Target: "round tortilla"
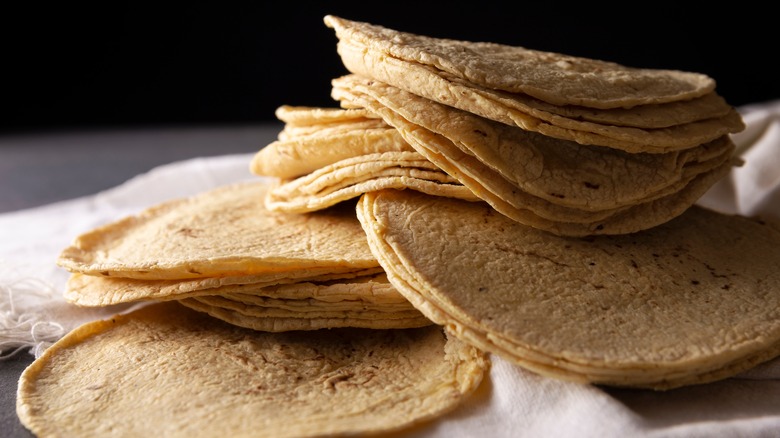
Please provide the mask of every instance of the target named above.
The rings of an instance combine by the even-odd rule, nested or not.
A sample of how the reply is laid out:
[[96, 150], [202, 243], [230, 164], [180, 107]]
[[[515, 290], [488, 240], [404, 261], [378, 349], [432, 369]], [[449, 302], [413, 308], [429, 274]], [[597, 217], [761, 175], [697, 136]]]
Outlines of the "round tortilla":
[[87, 324], [64, 336], [23, 372], [18, 386], [17, 413], [23, 425], [38, 436], [76, 436], [99, 435], [194, 437], [235, 436], [271, 436], [276, 437], [368, 434], [401, 430], [436, 418], [458, 407], [479, 385], [489, 365], [480, 351], [446, 335], [439, 326], [400, 330], [333, 329], [311, 332], [265, 333], [235, 327], [172, 302], [147, 306], [133, 313]]
[[298, 215], [269, 212], [263, 205], [270, 182], [252, 181], [217, 188], [190, 198], [173, 200], [147, 209], [140, 213], [94, 229], [76, 237], [73, 243], [62, 251], [56, 263], [68, 270], [98, 276], [112, 276], [156, 280], [166, 280], [249, 275], [275, 272], [330, 268], [355, 270], [378, 266], [365, 241], [365, 237], [352, 207], [334, 208], [304, 215]]
[[[557, 139], [496, 122], [432, 101], [383, 83], [351, 75], [333, 80], [339, 95], [355, 104], [359, 104], [380, 116], [397, 130], [419, 152], [429, 149], [436, 153], [453, 156], [434, 137], [439, 136], [446, 138], [458, 152], [472, 156], [488, 168], [480, 179], [484, 181], [503, 178], [522, 191], [553, 204], [590, 211], [604, 210], [646, 202], [684, 179], [692, 167], [701, 172], [714, 168], [719, 163], [708, 160], [712, 157], [732, 153], [734, 146], [727, 136], [722, 136], [712, 142], [684, 150], [661, 154], [633, 153]], [[467, 158], [449, 160], [460, 162]], [[422, 150], [418, 143], [426, 145]], [[705, 165], [695, 166], [708, 161]]]
[[[742, 131], [745, 126], [738, 112], [724, 101], [724, 114], [707, 118], [708, 111], [689, 117], [690, 121], [680, 120], [679, 124], [670, 124], [672, 120], [678, 119], [679, 109], [671, 105], [681, 103], [675, 102], [649, 110], [648, 105], [631, 108], [634, 118], [640, 113], [652, 120], [662, 119], [661, 123], [646, 123], [650, 125], [660, 124], [664, 126], [657, 127], [642, 127], [626, 126], [626, 122], [619, 120], [614, 123], [601, 123], [577, 117], [568, 117], [556, 113], [572, 112], [569, 105], [554, 113], [551, 108], [541, 109], [542, 105], [531, 105], [519, 96], [503, 94], [492, 90], [486, 90], [464, 80], [456, 80], [417, 63], [399, 60], [339, 42], [338, 50], [343, 62], [349, 71], [355, 74], [384, 82], [425, 98], [506, 124], [560, 139], [574, 141], [579, 143], [605, 146], [630, 152], [643, 152], [660, 153], [692, 147], [726, 134]], [[688, 112], [692, 114], [700, 108], [695, 104], [689, 104]], [[593, 112], [616, 111], [612, 110], [592, 110]], [[663, 115], [664, 110], [670, 113]]]
[[713, 79], [704, 74], [671, 70], [633, 68], [615, 63], [492, 43], [461, 41], [431, 37], [402, 32], [369, 23], [348, 20], [328, 14], [324, 19], [325, 24], [334, 30], [339, 40], [360, 45], [394, 58], [431, 66], [468, 81], [492, 89], [525, 94], [556, 105], [576, 105], [602, 109], [671, 102], [699, 97], [714, 91], [716, 83]]
[[724, 379], [780, 354], [780, 225], [737, 216], [724, 215], [694, 206], [676, 219], [652, 229], [628, 235], [579, 238], [558, 237], [509, 220], [485, 205], [398, 191], [385, 191], [363, 195], [358, 205], [358, 215], [369, 239], [369, 244], [395, 287], [427, 317], [482, 349], [493, 352], [541, 374], [575, 381], [611, 385], [663, 389]]

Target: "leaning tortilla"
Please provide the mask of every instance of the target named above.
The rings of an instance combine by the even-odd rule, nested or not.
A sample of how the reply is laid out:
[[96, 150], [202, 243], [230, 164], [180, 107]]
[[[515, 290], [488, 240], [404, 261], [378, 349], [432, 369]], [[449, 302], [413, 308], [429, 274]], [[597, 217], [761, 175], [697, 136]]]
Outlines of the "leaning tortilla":
[[289, 213], [305, 213], [321, 210], [345, 201], [356, 198], [366, 192], [384, 189], [411, 189], [432, 195], [452, 197], [475, 201], [480, 199], [472, 191], [417, 152], [409, 151], [375, 153], [348, 158], [316, 170], [310, 174], [288, 181], [282, 181], [268, 191], [265, 201], [267, 210]]
[[358, 205], [358, 214], [374, 252], [396, 288], [433, 322], [446, 326], [459, 337], [541, 374], [563, 379], [609, 385], [665, 389], [727, 378], [780, 354], [780, 240], [779, 225], [693, 207], [671, 222], [642, 232], [621, 236], [562, 238], [508, 220], [484, 204], [432, 197], [408, 192], [387, 191], [363, 195]]
[[401, 430], [436, 418], [460, 405], [479, 385], [489, 364], [481, 352], [445, 335], [437, 325], [418, 329], [370, 331], [355, 329], [336, 329], [313, 332], [265, 333], [235, 327], [171, 302], [147, 306], [137, 312], [83, 325], [57, 342], [23, 372], [18, 387], [17, 412], [23, 425], [36, 435], [80, 436], [93, 435], [210, 437], [215, 436], [309, 436], [366, 434]]
[[365, 242], [365, 238], [353, 208], [334, 208], [304, 215], [295, 215], [271, 212], [265, 209], [263, 201], [270, 184], [264, 181], [253, 181], [226, 186], [211, 190], [190, 198], [174, 200], [152, 207], [140, 213], [94, 229], [77, 237], [71, 245], [63, 250], [57, 261], [59, 265], [71, 271], [98, 276], [164, 280], [251, 275], [311, 269], [320, 271], [329, 268], [341, 271], [370, 268], [378, 266]]
[[[265, 146], [256, 153], [250, 163], [250, 171], [257, 175], [287, 179], [296, 178], [345, 159], [368, 154], [395, 151], [414, 151], [396, 131], [375, 115], [363, 109], [351, 109], [283, 106], [277, 109], [277, 117], [288, 121], [279, 135], [279, 139]], [[301, 126], [301, 119], [309, 123]], [[299, 125], [292, 124], [297, 121]]]

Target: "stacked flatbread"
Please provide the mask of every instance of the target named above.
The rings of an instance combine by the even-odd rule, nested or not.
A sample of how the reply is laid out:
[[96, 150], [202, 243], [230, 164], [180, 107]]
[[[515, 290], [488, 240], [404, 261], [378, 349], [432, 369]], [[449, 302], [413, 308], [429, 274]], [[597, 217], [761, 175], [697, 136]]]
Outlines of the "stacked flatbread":
[[268, 212], [261, 203], [270, 184], [260, 181], [219, 188], [191, 198], [171, 201], [83, 234], [61, 253], [58, 263], [72, 272], [65, 294], [67, 301], [84, 306], [103, 306], [147, 300], [178, 300], [185, 305], [240, 326], [267, 331], [307, 330], [338, 327], [390, 328], [420, 327], [430, 323], [395, 290], [367, 246], [364, 234], [351, 206], [302, 215]]
[[268, 210], [292, 213], [303, 213], [316, 211], [359, 196], [364, 193], [387, 188], [404, 189], [408, 188], [433, 195], [479, 200], [470, 190], [413, 149], [396, 130], [380, 118], [365, 110], [282, 106], [276, 110], [277, 117], [286, 123], [277, 140], [262, 148], [251, 161], [250, 169], [254, 174], [278, 178], [279, 182], [266, 194], [265, 203]]
[[691, 206], [737, 163], [730, 135], [745, 128], [737, 112], [716, 93], [714, 80], [704, 75], [678, 71], [637, 69], [606, 62], [495, 44], [435, 39], [329, 16], [324, 21], [337, 32], [339, 56], [351, 74], [333, 80], [332, 96], [346, 109], [368, 111], [395, 128], [413, 149], [465, 185], [486, 204], [403, 191], [381, 190], [362, 195], [357, 211], [373, 252], [396, 288], [427, 316], [463, 340], [541, 374], [574, 381], [620, 386], [665, 389], [723, 379], [780, 354], [780, 278], [773, 267], [780, 263], [780, 225], [712, 212]]
[[576, 238], [557, 236], [512, 221], [484, 204], [390, 190], [363, 195], [358, 205], [358, 213], [373, 250], [394, 286], [428, 317], [463, 340], [541, 374], [565, 380], [619, 386], [664, 389], [725, 379], [780, 354], [780, 223], [724, 215], [696, 206], [663, 225], [629, 235]]
[[446, 40], [400, 32], [374, 25], [328, 16], [324, 20], [338, 34], [338, 53], [351, 75], [334, 80], [332, 96], [348, 108], [363, 108], [387, 121], [419, 153], [452, 176], [501, 213], [521, 223], [561, 235], [624, 234], [660, 225], [685, 211], [735, 164], [730, 134], [745, 128], [739, 114], [714, 91], [715, 81], [704, 75], [679, 71], [635, 69], [611, 63], [496, 44]]

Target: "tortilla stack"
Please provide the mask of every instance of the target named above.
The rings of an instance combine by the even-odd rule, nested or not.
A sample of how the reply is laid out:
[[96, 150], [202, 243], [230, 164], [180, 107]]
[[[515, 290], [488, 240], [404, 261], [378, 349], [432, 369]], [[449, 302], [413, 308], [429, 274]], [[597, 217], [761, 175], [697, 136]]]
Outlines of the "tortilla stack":
[[423, 36], [329, 15], [324, 18], [326, 25], [334, 29], [338, 40], [337, 50], [345, 66], [350, 72], [386, 83], [434, 101], [504, 123], [553, 137], [585, 144], [605, 146], [631, 152], [665, 152], [693, 147], [744, 129], [740, 115], [715, 92], [715, 80], [703, 74], [671, 70], [634, 68], [610, 62], [493, 43], [461, 41]]
[[257, 152], [250, 163], [250, 171], [256, 175], [275, 177], [283, 179], [293, 179], [348, 158], [375, 153], [390, 152], [413, 152], [414, 150], [394, 129], [380, 118], [365, 110], [311, 107], [298, 107], [286, 105], [277, 108], [275, 113], [278, 119], [286, 123], [278, 135], [278, 140], [265, 146]]

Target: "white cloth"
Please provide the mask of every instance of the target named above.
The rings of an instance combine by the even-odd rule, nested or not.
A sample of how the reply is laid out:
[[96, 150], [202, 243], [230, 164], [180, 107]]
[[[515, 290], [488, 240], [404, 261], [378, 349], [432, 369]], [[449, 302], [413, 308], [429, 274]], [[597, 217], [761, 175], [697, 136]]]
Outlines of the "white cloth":
[[[686, 387], [664, 392], [607, 388], [565, 382], [538, 376], [492, 355], [492, 368], [478, 392], [459, 408], [441, 419], [409, 432], [408, 436], [441, 437], [773, 437], [780, 436], [780, 359], [773, 360], [739, 376], [710, 384]], [[54, 264], [55, 257], [79, 233], [165, 200], [195, 194], [217, 186], [252, 178], [247, 165], [250, 155], [234, 155], [206, 159], [198, 158], [160, 167], [113, 189], [95, 195], [33, 209], [0, 215], [0, 312], [0, 346], [5, 352], [16, 347], [31, 348], [31, 353], [39, 353], [48, 345], [79, 324], [126, 310], [122, 307], [103, 309], [79, 309], [65, 303], [61, 295], [68, 274]], [[780, 100], [740, 108], [748, 127], [734, 138], [745, 163], [701, 198], [700, 204], [723, 212], [780, 217]]]
[[159, 167], [136, 177], [119, 186], [90, 196], [0, 215], [0, 349], [5, 357], [14, 354], [17, 349], [29, 347], [36, 358], [51, 343], [80, 324], [128, 310], [129, 305], [104, 308], [79, 308], [65, 302], [61, 295], [69, 274], [56, 265], [55, 261], [60, 252], [79, 234], [115, 219], [138, 212], [145, 208], [163, 201], [196, 194], [221, 185], [257, 177], [250, 174], [248, 164], [251, 153], [208, 158], [196, 158]]

